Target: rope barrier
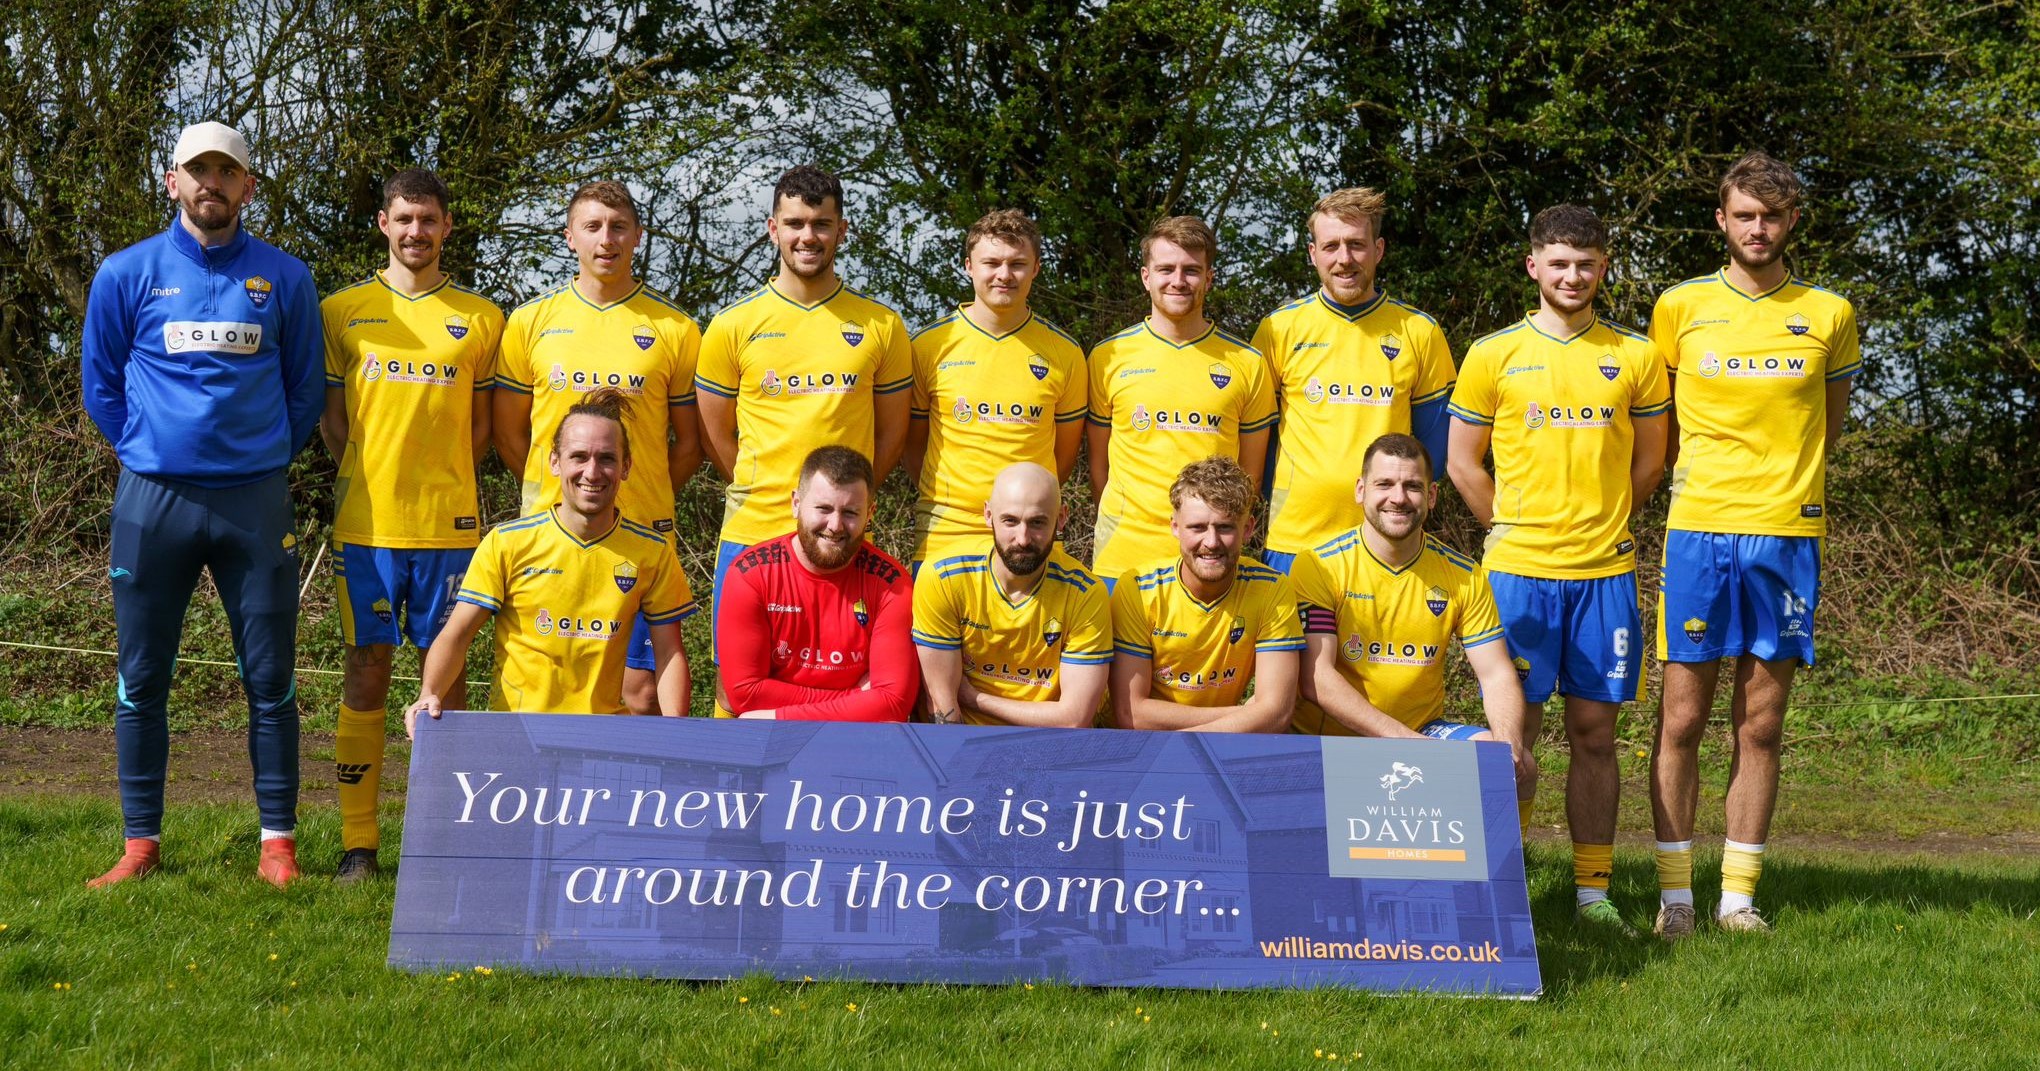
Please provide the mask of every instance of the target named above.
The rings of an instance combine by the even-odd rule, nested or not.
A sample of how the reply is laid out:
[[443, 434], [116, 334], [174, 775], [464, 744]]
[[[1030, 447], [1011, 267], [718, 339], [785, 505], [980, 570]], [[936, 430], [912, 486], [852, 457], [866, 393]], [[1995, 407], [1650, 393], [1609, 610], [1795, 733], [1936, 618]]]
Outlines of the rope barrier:
[[[2040, 692], [1925, 698], [1892, 697], [1839, 702], [1797, 703], [1791, 705], [1788, 710], [1843, 709], [1898, 705], [1906, 706], [1997, 701], [2040, 700]], [[19, 648], [64, 653], [110, 657], [117, 657], [117, 652], [112, 651], [48, 645], [0, 640], [0, 647]], [[180, 663], [236, 668], [235, 663], [194, 658], [179, 658]], [[296, 672], [333, 676], [342, 676], [344, 671], [307, 667], [301, 667]], [[420, 681], [416, 676], [392, 675], [391, 680]], [[489, 682], [469, 679], [468, 684], [487, 686]]]

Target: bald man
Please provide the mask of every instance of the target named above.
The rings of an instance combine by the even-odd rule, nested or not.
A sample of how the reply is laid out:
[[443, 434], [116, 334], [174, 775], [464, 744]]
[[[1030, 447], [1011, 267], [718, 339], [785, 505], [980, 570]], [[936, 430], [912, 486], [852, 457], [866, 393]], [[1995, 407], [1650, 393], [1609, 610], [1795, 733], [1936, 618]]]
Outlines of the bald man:
[[1037, 463], [1018, 463], [999, 472], [983, 513], [992, 538], [988, 549], [936, 560], [921, 572], [915, 584], [913, 637], [921, 665], [928, 717], [934, 722], [1043, 727], [1090, 726], [1105, 690], [1113, 649], [1109, 598], [1104, 585], [1054, 543], [1067, 517], [1055, 476]]

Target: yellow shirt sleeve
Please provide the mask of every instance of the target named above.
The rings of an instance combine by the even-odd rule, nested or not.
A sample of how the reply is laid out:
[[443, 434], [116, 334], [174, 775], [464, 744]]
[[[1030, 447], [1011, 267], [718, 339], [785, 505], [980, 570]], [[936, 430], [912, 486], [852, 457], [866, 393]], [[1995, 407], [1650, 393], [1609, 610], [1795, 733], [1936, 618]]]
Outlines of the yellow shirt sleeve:
[[1854, 376], [1860, 369], [1860, 335], [1853, 304], [1844, 303], [1834, 329], [1834, 340], [1828, 360], [1825, 378], [1830, 381]]
[[921, 577], [912, 588], [912, 639], [917, 646], [943, 650], [961, 650], [963, 638], [959, 610], [949, 584], [938, 577], [932, 562], [924, 566]]
[[1113, 412], [1108, 383], [1109, 363], [1097, 348], [1089, 354], [1087, 365], [1088, 397], [1088, 419], [1092, 423], [1110, 427]]
[[1273, 318], [1269, 317], [1260, 321], [1252, 337], [1251, 344], [1262, 356], [1269, 375], [1271, 391], [1279, 398], [1280, 391], [1284, 378], [1282, 365], [1283, 355], [1280, 351]]
[[694, 379], [695, 386], [727, 398], [736, 398], [741, 384], [741, 373], [738, 357], [737, 329], [728, 313], [714, 317], [702, 338]]
[[886, 394], [912, 387], [915, 381], [913, 350], [904, 324], [896, 315], [891, 315], [887, 333], [886, 344], [877, 369], [876, 394]]
[[1459, 636], [1463, 647], [1469, 648], [1502, 639], [1502, 632], [1496, 607], [1485, 573], [1477, 571], [1468, 578], [1459, 627]]
[[1249, 394], [1240, 425], [1242, 433], [1266, 430], [1275, 424], [1277, 415], [1274, 392], [1271, 387], [1269, 371], [1264, 357], [1255, 352], [1247, 365]]
[[1285, 576], [1274, 581], [1269, 605], [1258, 630], [1256, 640], [1256, 650], [1261, 652], [1276, 651], [1301, 651], [1304, 647], [1303, 631], [1296, 592], [1289, 578]]
[[340, 332], [335, 328], [339, 317], [339, 311], [330, 300], [321, 305], [322, 332], [324, 340], [324, 373], [326, 385], [330, 387], [340, 387], [344, 385], [345, 367], [340, 342]]
[[501, 347], [504, 334], [504, 319], [499, 313], [478, 317], [472, 326], [481, 337], [478, 360], [475, 373], [476, 391], [492, 388], [499, 369]]
[[492, 532], [484, 537], [477, 548], [461, 581], [456, 601], [477, 605], [493, 614], [500, 611], [508, 596], [506, 579], [508, 572], [502, 559], [506, 544]]
[[1491, 347], [1476, 345], [1469, 350], [1451, 395], [1448, 411], [1453, 416], [1474, 424], [1489, 426], [1494, 424], [1498, 399], [1497, 385], [1492, 372]]
[[529, 334], [531, 316], [519, 314], [521, 310], [510, 315], [504, 329], [496, 363], [496, 375], [498, 380], [524, 393], [532, 392], [534, 380], [530, 365]]
[[1114, 627], [1111, 602], [1101, 582], [1080, 597], [1077, 615], [1065, 640], [1061, 661], [1080, 664], [1101, 664], [1108, 661], [1114, 649]]
[[691, 587], [670, 546], [661, 541], [661, 550], [647, 559], [644, 571], [650, 573], [650, 585], [640, 604], [640, 609], [649, 624], [676, 623], [697, 610]]
[[1419, 368], [1416, 392], [1413, 403], [1421, 403], [1443, 396], [1454, 387], [1456, 372], [1449, 344], [1444, 332], [1428, 321], [1420, 319], [1416, 321], [1427, 328], [1416, 356]]
[[1335, 613], [1338, 608], [1336, 599], [1330, 590], [1330, 581], [1322, 563], [1314, 553], [1304, 551], [1293, 559], [1289, 576], [1294, 588], [1294, 597], [1299, 604]]
[[674, 357], [674, 364], [668, 379], [668, 406], [690, 406], [696, 404], [696, 389], [693, 382], [702, 346], [701, 330], [687, 317], [675, 315], [666, 323]]
[[1115, 653], [1132, 655], [1151, 660], [1155, 657], [1152, 645], [1152, 624], [1142, 600], [1138, 582], [1138, 569], [1130, 569], [1118, 580], [1111, 597], [1111, 611]]
[[1654, 347], [1641, 346], [1643, 359], [1638, 373], [1636, 388], [1631, 407], [1631, 416], [1644, 417], [1663, 415], [1669, 409], [1669, 384], [1666, 366], [1658, 357]]
[[1674, 371], [1679, 367], [1679, 356], [1677, 352], [1677, 314], [1673, 299], [1668, 295], [1661, 295], [1655, 304], [1646, 332], [1656, 349], [1661, 363], [1668, 369]]
[[[1089, 403], [1088, 361], [1082, 350], [1072, 346], [1074, 364], [1064, 382], [1062, 391], [1056, 403], [1056, 422], [1061, 423], [1082, 419], [1087, 415]], [[917, 379], [916, 391], [920, 389]]]

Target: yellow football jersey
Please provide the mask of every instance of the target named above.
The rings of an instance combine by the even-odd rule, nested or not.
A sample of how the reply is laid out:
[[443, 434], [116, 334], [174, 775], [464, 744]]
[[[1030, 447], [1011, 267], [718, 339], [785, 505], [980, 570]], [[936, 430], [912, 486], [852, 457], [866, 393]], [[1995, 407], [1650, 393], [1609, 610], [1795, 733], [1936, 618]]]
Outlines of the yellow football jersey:
[[733, 477], [728, 486], [721, 540], [750, 546], [783, 534], [792, 527], [791, 500], [805, 456], [821, 446], [846, 445], [871, 457], [875, 450], [875, 396], [910, 388], [913, 374], [909, 334], [899, 316], [884, 304], [843, 286], [813, 306], [794, 302], [769, 283], [715, 315], [705, 335], [695, 386], [736, 401], [738, 452]]
[[[1291, 568], [1310, 634], [1333, 634], [1339, 641], [1337, 665], [1342, 676], [1376, 708], [1414, 730], [1444, 714], [1445, 671], [1441, 660], [1455, 636], [1465, 649], [1504, 639], [1489, 585], [1475, 563], [1430, 539], [1417, 559], [1398, 570], [1386, 566], [1369, 549], [1357, 528], [1298, 557]], [[1292, 724], [1297, 732], [1355, 736], [1352, 730], [1309, 701], [1300, 701]]]
[[584, 544], [565, 531], [551, 510], [499, 524], [481, 541], [456, 597], [494, 614], [494, 681], [489, 702], [490, 710], [532, 713], [623, 713], [622, 680], [634, 616], [642, 611], [651, 625], [678, 622], [698, 609], [670, 543], [659, 533], [622, 517], [607, 534]]
[[[1321, 291], [1274, 311], [1260, 323], [1252, 343], [1266, 358], [1280, 405], [1282, 429], [1273, 478], [1266, 547], [1295, 555], [1349, 530], [1362, 520], [1355, 494], [1354, 458], [1380, 435], [1413, 432], [1412, 411], [1438, 416], [1455, 380], [1452, 356], [1444, 333], [1431, 317], [1378, 291], [1372, 300], [1352, 308], [1333, 303]], [[1434, 459], [1442, 475], [1443, 456]], [[1436, 436], [1422, 436], [1429, 446]]]
[[912, 418], [929, 422], [916, 502], [914, 560], [920, 561], [962, 552], [984, 537], [983, 507], [996, 475], [1010, 464], [1032, 461], [1055, 473], [1057, 426], [1083, 420], [1087, 410], [1088, 388], [1083, 349], [1058, 327], [1036, 316], [1003, 336], [988, 334], [960, 310], [913, 336]]
[[1819, 536], [1825, 533], [1826, 389], [1828, 382], [1849, 378], [1860, 370], [1860, 346], [1854, 309], [1847, 299], [1793, 277], [1766, 293], [1748, 294], [1736, 289], [1722, 271], [1672, 287], [1657, 299], [1648, 333], [1672, 374], [1679, 440], [1668, 525], [1670, 529], [1744, 535]]
[[[1060, 549], [1051, 551], [1042, 579], [1028, 596], [1014, 603], [998, 588], [989, 550], [937, 560], [924, 567], [914, 583], [914, 643], [922, 647], [961, 651], [965, 675], [981, 692], [1021, 701], [1053, 701], [1060, 697], [1061, 665], [1109, 665], [1114, 649], [1109, 595], [1101, 582]], [[965, 719], [970, 724], [1005, 724], [997, 719], [967, 711]]]
[[334, 541], [394, 549], [462, 548], [475, 546], [481, 537], [473, 450], [473, 406], [478, 392], [492, 387], [504, 324], [503, 312], [489, 300], [449, 281], [413, 298], [390, 288], [380, 274], [334, 293], [322, 301], [326, 387], [344, 390], [349, 436], [337, 469]]
[[1215, 603], [1200, 603], [1178, 579], [1179, 555], [1126, 572], [1116, 584], [1111, 598], [1116, 651], [1152, 661], [1152, 697], [1183, 705], [1202, 707], [1229, 706], [1243, 702], [1247, 685], [1253, 679], [1257, 652], [1301, 652], [1305, 647], [1294, 590], [1288, 577], [1251, 558], [1241, 557], [1233, 584]]
[[1619, 575], [1635, 569], [1635, 542], [1628, 526], [1632, 505], [1631, 469], [1635, 419], [1663, 415], [1669, 407], [1665, 374], [1647, 337], [1600, 318], [1567, 339], [1546, 334], [1528, 318], [1479, 340], [1468, 349], [1449, 408], [1455, 419], [1492, 428], [1495, 489], [1493, 523], [1482, 558], [1486, 569], [1544, 579], [1589, 579]]
[[641, 285], [620, 301], [600, 306], [591, 303], [570, 283], [515, 309], [507, 321], [498, 372], [497, 387], [531, 395], [531, 446], [522, 476], [522, 509], [530, 515], [559, 502], [559, 486], [549, 467], [551, 442], [560, 422], [585, 393], [600, 387], [615, 387], [629, 397], [625, 426], [631, 449], [631, 468], [616, 501], [623, 513], [669, 535], [673, 526], [674, 492], [667, 448], [673, 407], [694, 405], [693, 376], [702, 338], [694, 321], [661, 295]]
[[1111, 429], [1108, 480], [1100, 495], [1094, 538], [1093, 570], [1100, 576], [1116, 576], [1134, 566], [1178, 554], [1179, 546], [1170, 531], [1169, 488], [1186, 465], [1218, 454], [1238, 459], [1241, 434], [1272, 429], [1277, 419], [1265, 361], [1249, 344], [1215, 327], [1195, 341], [1179, 345], [1160, 338], [1143, 322], [1100, 343], [1090, 355], [1089, 421]]

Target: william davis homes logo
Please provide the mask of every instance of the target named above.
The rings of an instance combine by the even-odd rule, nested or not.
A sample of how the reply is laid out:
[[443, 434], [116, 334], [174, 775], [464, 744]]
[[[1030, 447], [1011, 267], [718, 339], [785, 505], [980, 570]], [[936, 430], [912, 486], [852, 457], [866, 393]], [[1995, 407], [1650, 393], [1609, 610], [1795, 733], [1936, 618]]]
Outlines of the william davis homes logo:
[[[1360, 738], [1325, 738], [1321, 741], [1326, 804], [1328, 874], [1336, 877], [1477, 880], [1488, 878], [1483, 802], [1475, 744], [1449, 741], [1400, 741]], [[1513, 800], [1513, 780], [1507, 792]]]

